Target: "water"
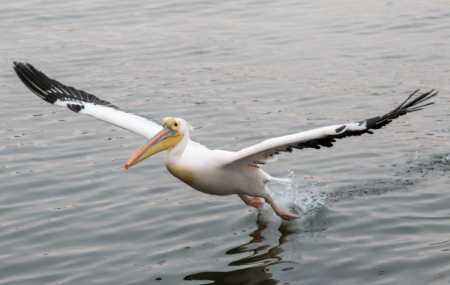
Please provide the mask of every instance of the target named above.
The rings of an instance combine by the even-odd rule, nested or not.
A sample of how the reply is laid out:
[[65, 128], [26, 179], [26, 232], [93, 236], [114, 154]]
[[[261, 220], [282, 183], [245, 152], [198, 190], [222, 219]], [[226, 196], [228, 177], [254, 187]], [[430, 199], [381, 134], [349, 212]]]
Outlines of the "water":
[[[378, 2], [331, 1], [318, 3], [287, 1], [276, 2], [228, 1], [216, 4], [198, 1], [170, 1], [146, 3], [142, 1], [91, 2], [29, 1], [2, 2], [0, 29], [0, 80], [1, 88], [0, 115], [0, 284], [372, 284], [446, 284], [450, 283], [449, 176], [450, 133], [448, 84], [450, 39], [447, 2], [404, 1]], [[146, 139], [117, 127], [45, 103], [26, 89], [12, 71], [12, 60], [29, 62], [55, 79], [91, 93], [129, 111], [159, 119], [169, 116], [182, 117], [198, 129], [191, 136], [212, 149], [238, 150], [271, 137], [323, 126], [367, 118], [389, 111], [415, 89], [441, 91], [434, 107], [402, 117], [373, 135], [347, 138], [328, 150], [296, 150], [264, 168], [275, 177], [293, 177], [289, 186], [269, 185], [279, 202], [302, 216], [293, 224], [279, 220], [268, 207], [259, 213], [243, 204], [237, 197], [208, 196], [189, 188], [166, 172], [162, 153], [126, 171], [123, 164]]]

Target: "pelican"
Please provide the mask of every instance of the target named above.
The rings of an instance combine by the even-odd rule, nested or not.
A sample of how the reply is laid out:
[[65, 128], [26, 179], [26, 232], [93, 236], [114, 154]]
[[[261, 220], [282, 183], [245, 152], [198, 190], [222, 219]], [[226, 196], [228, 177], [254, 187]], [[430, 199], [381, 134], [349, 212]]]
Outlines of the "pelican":
[[264, 202], [268, 203], [277, 215], [286, 220], [292, 220], [298, 217], [277, 206], [272, 198], [265, 190], [265, 184], [272, 182], [282, 182], [286, 180], [273, 177], [262, 170], [260, 166], [275, 160], [281, 152], [291, 152], [296, 149], [331, 147], [336, 140], [352, 136], [359, 136], [366, 133], [373, 134], [372, 130], [379, 129], [388, 124], [394, 119], [411, 112], [417, 111], [435, 102], [420, 104], [438, 94], [433, 90], [417, 96], [418, 90], [414, 92], [398, 107], [384, 115], [356, 122], [329, 126], [269, 139], [236, 152], [220, 150], [212, 150], [190, 139], [190, 133], [193, 129], [185, 119], [168, 117], [163, 120], [161, 125], [145, 117], [122, 111], [116, 106], [89, 93], [62, 84], [55, 80], [49, 78], [30, 64], [14, 62], [14, 69], [20, 79], [27, 88], [44, 100], [54, 105], [67, 108], [77, 113], [91, 116], [134, 132], [149, 140], [133, 154], [125, 165], [126, 170], [158, 152], [166, 151], [165, 160], [166, 167], [171, 174], [194, 189], [207, 194], [216, 195], [228, 195], [237, 194], [245, 204], [253, 207], [259, 210], [264, 206]]

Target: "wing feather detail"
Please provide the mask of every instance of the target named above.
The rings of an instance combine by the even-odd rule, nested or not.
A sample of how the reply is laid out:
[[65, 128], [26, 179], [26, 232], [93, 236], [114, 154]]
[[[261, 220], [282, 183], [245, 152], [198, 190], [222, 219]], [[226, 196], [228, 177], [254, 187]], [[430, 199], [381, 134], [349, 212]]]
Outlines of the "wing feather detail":
[[[110, 103], [84, 91], [65, 85], [53, 79], [51, 79], [28, 63], [27, 64], [14, 62], [14, 69], [20, 79], [26, 87], [36, 95], [46, 101], [54, 105], [67, 108], [77, 113], [82, 114], [89, 115], [95, 118], [139, 134], [149, 139], [161, 130], [162, 126], [153, 119], [143, 116], [122, 111], [116, 106]], [[190, 140], [187, 147], [187, 153], [193, 153], [197, 149], [206, 149], [208, 148], [194, 141]]]
[[31, 64], [27, 64], [14, 62], [14, 69], [20, 79], [27, 88], [42, 99], [54, 105], [67, 108], [77, 113], [88, 115], [142, 135], [147, 138], [151, 138], [162, 129], [161, 125], [149, 118], [134, 114], [125, 112], [121, 110], [116, 106], [110, 103], [84, 91], [68, 86], [48, 77], [43, 73], [35, 68]]
[[321, 149], [321, 147], [332, 147], [336, 140], [353, 136], [359, 136], [366, 133], [373, 134], [372, 130], [379, 129], [388, 124], [394, 119], [411, 112], [421, 110], [425, 107], [435, 103], [431, 102], [422, 105], [418, 105], [436, 96], [438, 92], [430, 91], [420, 95], [416, 95], [419, 90], [416, 90], [399, 106], [387, 114], [357, 122], [325, 127], [303, 132], [275, 138], [269, 139], [260, 143], [237, 152], [233, 156], [224, 166], [229, 166], [239, 164], [246, 165], [250, 164], [256, 166], [272, 161], [272, 159], [282, 152], [291, 152], [295, 149], [303, 149], [308, 148]]

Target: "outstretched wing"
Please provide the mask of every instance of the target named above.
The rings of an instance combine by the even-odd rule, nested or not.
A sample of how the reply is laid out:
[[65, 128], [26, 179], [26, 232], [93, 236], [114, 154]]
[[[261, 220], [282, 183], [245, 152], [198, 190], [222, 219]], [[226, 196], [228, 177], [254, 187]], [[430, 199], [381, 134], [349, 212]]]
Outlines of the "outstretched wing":
[[246, 165], [250, 164], [255, 166], [276, 160], [277, 155], [281, 152], [291, 152], [294, 148], [299, 149], [310, 148], [319, 149], [322, 147], [332, 147], [334, 142], [338, 139], [353, 136], [359, 136], [365, 133], [374, 134], [371, 130], [380, 128], [390, 123], [392, 120], [408, 113], [420, 110], [424, 107], [435, 103], [433, 102], [418, 106], [423, 102], [437, 95], [438, 92], [433, 93], [434, 89], [428, 92], [411, 99], [418, 91], [418, 90], [410, 95], [400, 106], [385, 115], [368, 119], [358, 122], [324, 127], [308, 131], [280, 137], [269, 139], [253, 146], [243, 149], [235, 153], [232, 159], [226, 165], [228, 166], [241, 164]]
[[116, 106], [93, 95], [69, 86], [64, 85], [57, 81], [49, 78], [43, 73], [34, 68], [31, 64], [18, 63], [14, 62], [14, 69], [25, 86], [42, 99], [56, 106], [66, 107], [75, 112], [81, 114], [89, 115], [99, 119], [137, 133], [145, 137], [150, 138], [162, 129], [161, 125], [147, 118], [122, 111]]
[[[20, 79], [28, 89], [44, 100], [56, 106], [66, 107], [75, 112], [81, 114], [89, 115], [95, 118], [134, 132], [150, 139], [162, 129], [162, 126], [151, 119], [138, 115], [122, 111], [116, 106], [93, 95], [81, 90], [76, 89], [72, 87], [64, 85], [57, 81], [49, 78], [42, 72], [34, 68], [31, 64], [27, 64], [14, 62], [14, 69]], [[190, 140], [188, 144], [188, 150], [195, 148], [206, 148], [206, 147], [194, 141]]]

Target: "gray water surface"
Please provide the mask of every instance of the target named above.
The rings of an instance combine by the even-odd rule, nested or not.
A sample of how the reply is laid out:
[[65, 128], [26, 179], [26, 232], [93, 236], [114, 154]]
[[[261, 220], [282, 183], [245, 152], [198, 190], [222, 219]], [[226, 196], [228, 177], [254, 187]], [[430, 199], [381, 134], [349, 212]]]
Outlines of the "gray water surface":
[[[450, 284], [450, 103], [449, 91], [450, 66], [450, 11], [447, 1], [328, 1], [315, 3], [304, 1], [225, 1], [217, 3], [201, 1], [18, 1], [4, 1], [0, 6], [0, 86], [0, 284], [304, 284]], [[129, 170], [123, 168], [128, 158], [146, 139], [128, 131], [44, 102], [24, 87], [11, 68], [13, 61], [29, 62], [59, 82], [87, 91], [128, 111], [156, 118], [181, 117], [197, 128], [191, 138], [213, 149], [238, 150], [270, 138], [313, 128], [374, 117], [390, 111], [416, 89], [441, 91], [434, 106], [402, 117], [374, 134], [340, 140], [333, 148], [297, 150], [264, 167], [272, 176], [293, 178], [290, 186], [268, 185], [276, 200], [302, 217], [293, 223], [281, 221], [268, 206], [261, 213], [243, 204], [237, 196], [210, 196], [197, 192], [171, 176], [164, 166], [164, 154], [159, 154]]]

